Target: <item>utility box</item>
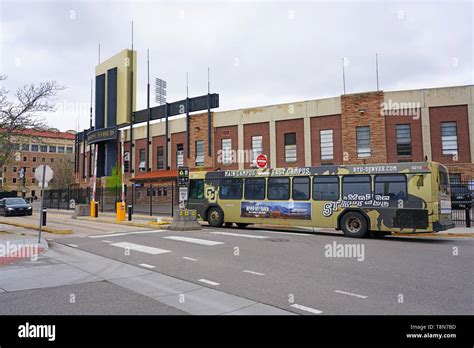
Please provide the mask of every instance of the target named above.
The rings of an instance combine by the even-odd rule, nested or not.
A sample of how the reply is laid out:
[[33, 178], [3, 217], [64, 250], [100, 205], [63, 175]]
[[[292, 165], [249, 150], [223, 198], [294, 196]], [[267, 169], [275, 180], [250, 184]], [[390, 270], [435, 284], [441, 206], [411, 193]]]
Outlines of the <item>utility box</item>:
[[200, 230], [203, 228], [197, 220], [197, 214], [196, 210], [184, 209], [179, 209], [173, 218], [173, 220], [168, 227], [169, 230], [187, 231], [194, 230]]
[[125, 203], [119, 202], [117, 202], [116, 205], [116, 217], [117, 221], [125, 221], [126, 219], [126, 207]]

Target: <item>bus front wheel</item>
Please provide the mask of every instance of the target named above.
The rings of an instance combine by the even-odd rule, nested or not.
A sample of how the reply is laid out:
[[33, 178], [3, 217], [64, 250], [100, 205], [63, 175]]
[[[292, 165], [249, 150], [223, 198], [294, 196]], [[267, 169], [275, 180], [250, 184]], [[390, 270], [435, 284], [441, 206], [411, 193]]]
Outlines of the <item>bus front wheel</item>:
[[208, 212], [207, 216], [207, 220], [210, 226], [215, 227], [219, 227], [223, 225], [224, 219], [223, 213], [221, 209], [217, 207], [211, 207]]
[[357, 238], [361, 238], [365, 237], [368, 233], [368, 225], [367, 221], [363, 215], [357, 212], [348, 212], [342, 217], [341, 224], [341, 228], [345, 236], [350, 237]]

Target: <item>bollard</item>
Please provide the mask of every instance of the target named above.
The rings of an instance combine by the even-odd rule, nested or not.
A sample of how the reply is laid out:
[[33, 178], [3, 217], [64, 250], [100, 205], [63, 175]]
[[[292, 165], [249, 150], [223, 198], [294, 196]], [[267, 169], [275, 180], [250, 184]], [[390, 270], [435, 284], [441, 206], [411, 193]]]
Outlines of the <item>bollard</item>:
[[466, 225], [467, 228], [471, 227], [471, 216], [470, 211], [471, 213], [471, 208], [468, 204], [465, 209], [465, 213]]
[[121, 202], [117, 202], [116, 205], [116, 217], [117, 221], [125, 221], [126, 217], [125, 204]]
[[47, 209], [43, 209], [42, 212], [42, 226], [46, 226], [46, 225]]
[[133, 207], [130, 203], [128, 206], [128, 221], [132, 221]]

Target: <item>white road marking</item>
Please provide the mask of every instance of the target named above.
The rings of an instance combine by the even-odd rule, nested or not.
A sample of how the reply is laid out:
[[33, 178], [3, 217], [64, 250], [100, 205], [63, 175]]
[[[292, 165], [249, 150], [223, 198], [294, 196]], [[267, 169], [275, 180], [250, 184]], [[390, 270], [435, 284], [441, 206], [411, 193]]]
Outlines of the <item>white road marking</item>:
[[221, 284], [213, 281], [212, 281], [204, 279], [199, 279], [199, 281], [210, 285], [217, 286]]
[[266, 275], [262, 273], [261, 273], [248, 270], [243, 270], [243, 272], [252, 274], [262, 276]]
[[182, 258], [188, 260], [193, 261], [197, 261], [197, 259], [189, 257], [184, 257]]
[[163, 232], [167, 232], [167, 230], [151, 230], [149, 231], [136, 231], [119, 233], [109, 234], [98, 235], [88, 236], [91, 238], [95, 238], [112, 237], [128, 235], [139, 234], [159, 233]]
[[292, 304], [291, 307], [299, 309], [305, 311], [310, 312], [314, 314], [319, 314], [323, 313], [322, 311], [308, 307], [297, 304]]
[[171, 251], [163, 249], [156, 248], [142, 245], [126, 242], [121, 242], [117, 243], [109, 244], [112, 246], [133, 250], [141, 252], [155, 255], [160, 254], [171, 252]]
[[353, 293], [343, 291], [339, 290], [336, 290], [333, 292], [337, 293], [353, 296], [366, 299], [368, 297], [364, 295], [361, 295]]
[[78, 245], [74, 244], [66, 244], [71, 247], [78, 248]]
[[112, 241], [106, 240], [102, 240], [102, 242], [108, 243], [112, 243]]
[[224, 244], [223, 242], [212, 241], [208, 240], [192, 238], [187, 237], [173, 236], [170, 236], [166, 237], [162, 237], [165, 239], [169, 239], [174, 240], [181, 241], [198, 244], [211, 246], [215, 245]]
[[144, 264], [140, 264], [138, 265], [146, 268], [151, 268], [149, 269], [155, 268], [155, 266], [147, 264], [146, 264], [142, 263]]
[[268, 236], [252, 235], [246, 234], [242, 234], [223, 232], [209, 232], [212, 234], [225, 235], [230, 236], [234, 236], [251, 238], [262, 239], [269, 238]]
[[265, 230], [261, 230], [261, 232], [267, 233], [282, 234], [291, 235], [295, 235], [306, 236], [314, 234], [312, 231], [310, 231], [307, 233], [288, 232], [272, 231]]

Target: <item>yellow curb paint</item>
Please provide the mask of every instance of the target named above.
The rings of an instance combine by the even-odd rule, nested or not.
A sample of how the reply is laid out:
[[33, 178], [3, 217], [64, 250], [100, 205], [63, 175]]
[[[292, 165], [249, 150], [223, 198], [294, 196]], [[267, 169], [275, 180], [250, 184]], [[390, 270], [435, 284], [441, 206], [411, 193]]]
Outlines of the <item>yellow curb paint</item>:
[[[25, 224], [14, 222], [1, 220], [0, 223], [1, 223], [14, 226], [19, 227], [30, 229], [39, 230], [39, 227], [35, 226], [36, 225]], [[61, 230], [43, 226], [41, 231], [43, 231], [55, 234], [71, 234], [74, 232], [71, 230], [67, 229]]]

